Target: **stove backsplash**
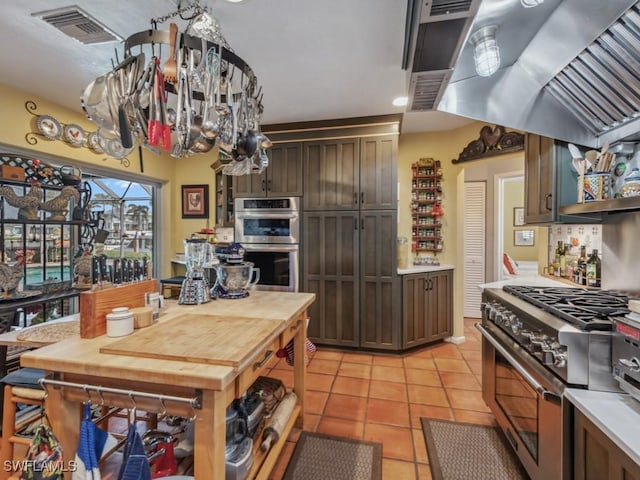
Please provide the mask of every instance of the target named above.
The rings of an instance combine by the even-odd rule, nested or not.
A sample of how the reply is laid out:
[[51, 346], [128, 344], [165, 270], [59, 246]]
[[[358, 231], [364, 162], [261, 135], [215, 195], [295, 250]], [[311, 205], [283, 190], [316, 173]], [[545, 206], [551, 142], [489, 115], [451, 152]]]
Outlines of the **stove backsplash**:
[[563, 241], [565, 245], [570, 244], [569, 256], [579, 257], [580, 253], [580, 246], [584, 244], [587, 248], [587, 254], [590, 255], [593, 249], [597, 249], [599, 253], [601, 260], [604, 260], [602, 253], [602, 226], [589, 224], [587, 225], [554, 225], [549, 227], [549, 241], [547, 258], [550, 264], [554, 261], [556, 248], [559, 241]]
[[620, 213], [607, 216], [605, 222], [602, 226], [602, 257], [601, 284], [604, 289], [626, 292], [630, 297], [640, 297], [640, 249], [640, 215], [636, 213]]

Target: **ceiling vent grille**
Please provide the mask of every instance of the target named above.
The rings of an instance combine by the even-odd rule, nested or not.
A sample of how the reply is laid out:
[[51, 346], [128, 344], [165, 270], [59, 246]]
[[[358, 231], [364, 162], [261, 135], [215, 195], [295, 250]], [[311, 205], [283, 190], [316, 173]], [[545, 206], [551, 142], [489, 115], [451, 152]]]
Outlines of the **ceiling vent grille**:
[[472, 0], [432, 0], [431, 5], [430, 12], [430, 16], [447, 15], [458, 13], [467, 12], [471, 9]]
[[110, 30], [94, 18], [77, 6], [72, 6], [33, 13], [32, 16], [39, 18], [53, 26], [72, 38], [84, 44], [91, 44], [104, 43], [123, 40], [123, 38]]
[[410, 89], [410, 94], [411, 102], [408, 111], [426, 111], [435, 109], [441, 98], [451, 75], [451, 69], [444, 71], [422, 72], [412, 74]]

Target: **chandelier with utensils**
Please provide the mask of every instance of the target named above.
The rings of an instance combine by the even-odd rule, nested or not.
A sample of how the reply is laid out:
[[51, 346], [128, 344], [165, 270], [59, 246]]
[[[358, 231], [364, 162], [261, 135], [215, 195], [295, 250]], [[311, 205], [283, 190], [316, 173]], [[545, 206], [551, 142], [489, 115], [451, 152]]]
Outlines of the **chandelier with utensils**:
[[[122, 159], [131, 153], [137, 143], [158, 154], [162, 148], [176, 158], [208, 153], [215, 145], [235, 160], [224, 167], [223, 173], [230, 175], [243, 175], [262, 172], [269, 162], [266, 152], [272, 142], [261, 132], [260, 121], [263, 111], [262, 88], [250, 66], [233, 51], [223, 36], [219, 26], [209, 8], [202, 6], [197, 1], [152, 21], [152, 28], [132, 35], [124, 41], [124, 60], [118, 63], [112, 70], [97, 78], [86, 87], [81, 96], [81, 105], [90, 120], [98, 125], [98, 142], [108, 156]], [[188, 21], [187, 27], [181, 32], [175, 23], [170, 23], [169, 30], [158, 30], [157, 25], [178, 16]], [[183, 16], [190, 11], [190, 17]]]

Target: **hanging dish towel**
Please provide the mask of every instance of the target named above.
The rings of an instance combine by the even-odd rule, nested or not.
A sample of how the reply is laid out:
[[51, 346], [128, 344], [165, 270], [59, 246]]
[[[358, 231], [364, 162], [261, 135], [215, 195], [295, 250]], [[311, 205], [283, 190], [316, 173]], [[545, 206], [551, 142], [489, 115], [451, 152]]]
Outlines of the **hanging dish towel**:
[[[293, 366], [294, 364], [294, 343], [292, 339], [285, 347], [280, 349], [276, 352], [276, 356], [280, 358], [285, 358], [288, 365]], [[305, 342], [305, 347], [306, 351], [305, 355], [306, 365], [309, 365], [310, 360], [307, 354], [312, 354], [316, 352], [317, 348], [311, 341], [307, 338]]]
[[76, 469], [72, 474], [72, 480], [101, 480], [98, 461], [118, 443], [114, 436], [97, 427], [92, 420], [91, 403], [85, 403], [83, 419], [81, 423], [78, 446], [75, 459], [76, 463]]
[[30, 443], [20, 480], [62, 480], [63, 455], [61, 446], [51, 429], [44, 423], [37, 427]]
[[123, 462], [118, 476], [118, 480], [151, 480], [151, 475], [150, 466], [141, 439], [133, 423], [129, 429], [124, 449]]

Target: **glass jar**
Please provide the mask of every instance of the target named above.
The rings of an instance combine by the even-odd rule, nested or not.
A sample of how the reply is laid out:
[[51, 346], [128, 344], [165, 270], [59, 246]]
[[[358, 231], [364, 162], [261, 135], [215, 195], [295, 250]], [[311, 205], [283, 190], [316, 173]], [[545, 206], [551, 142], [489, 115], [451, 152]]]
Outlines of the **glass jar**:
[[620, 191], [621, 197], [631, 197], [640, 196], [640, 171], [638, 168], [634, 168], [631, 172], [625, 179]]

